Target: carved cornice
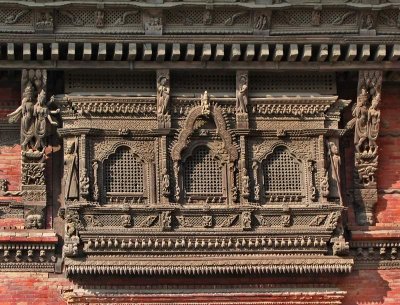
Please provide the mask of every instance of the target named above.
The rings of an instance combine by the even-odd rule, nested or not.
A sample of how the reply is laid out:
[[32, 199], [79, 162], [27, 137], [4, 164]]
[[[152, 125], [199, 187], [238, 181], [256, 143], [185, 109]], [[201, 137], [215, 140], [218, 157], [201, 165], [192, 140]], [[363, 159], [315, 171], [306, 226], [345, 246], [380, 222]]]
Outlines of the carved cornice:
[[73, 276], [83, 274], [96, 274], [105, 275], [109, 274], [128, 275], [178, 275], [182, 274], [189, 275], [238, 274], [316, 274], [328, 272], [329, 273], [348, 273], [352, 271], [353, 259], [349, 258], [328, 257], [322, 256], [287, 256], [245, 255], [237, 255], [213, 257], [201, 257], [197, 258], [193, 255], [189, 257], [176, 257], [171, 258], [153, 257], [139, 257], [126, 259], [118, 256], [108, 256], [102, 257], [90, 256], [85, 259], [65, 259], [66, 272], [69, 276]]

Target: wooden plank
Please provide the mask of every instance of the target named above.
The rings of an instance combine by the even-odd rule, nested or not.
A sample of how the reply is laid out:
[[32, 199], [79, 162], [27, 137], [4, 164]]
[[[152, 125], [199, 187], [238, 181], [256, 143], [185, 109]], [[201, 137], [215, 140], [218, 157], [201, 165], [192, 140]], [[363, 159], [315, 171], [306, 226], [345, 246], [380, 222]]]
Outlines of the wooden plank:
[[217, 44], [216, 48], [216, 52], [214, 60], [217, 61], [222, 61], [224, 56], [224, 44]]
[[185, 57], [185, 61], [193, 61], [193, 60], [195, 56], [195, 45], [193, 44], [189, 44], [188, 43]]
[[364, 44], [366, 45], [363, 45], [361, 50], [360, 61], [364, 61], [363, 62], [368, 60], [370, 56], [370, 45], [368, 44]]
[[128, 61], [132, 61], [136, 59], [137, 53], [137, 47], [136, 43], [129, 43], [128, 48], [128, 54], [127, 59]]
[[283, 45], [284, 44], [276, 44], [275, 49], [273, 55], [273, 60], [274, 62], [278, 62], [282, 60], [284, 54]]
[[247, 61], [252, 61], [254, 59], [255, 55], [255, 45], [253, 44], [248, 44], [246, 50], [244, 57], [244, 60]]
[[262, 44], [260, 50], [260, 52], [258, 58], [259, 61], [267, 61], [267, 60], [269, 56], [269, 45], [267, 44]]
[[386, 56], [386, 45], [379, 45], [375, 54], [374, 59], [375, 61], [379, 62], [383, 61], [383, 60]]
[[310, 60], [312, 56], [312, 45], [310, 44], [306, 44], [305, 46], [304, 44], [303, 50], [301, 56], [301, 60], [302, 62], [306, 62], [310, 61]]
[[59, 60], [59, 44], [57, 43], [51, 43], [51, 60], [55, 61], [58, 60]]
[[30, 60], [31, 60], [31, 47], [30, 43], [24, 43], [23, 46], [23, 60], [27, 61]]
[[172, 51], [171, 60], [174, 61], [179, 61], [181, 55], [180, 48], [180, 44], [178, 43], [174, 43], [172, 47]]
[[357, 55], [357, 45], [355, 44], [350, 44], [348, 47], [347, 52], [345, 58], [346, 61], [353, 61]]
[[98, 49], [97, 60], [100, 61], [104, 61], [106, 60], [107, 52], [107, 48], [106, 43], [99, 43]]
[[212, 53], [211, 44], [203, 44], [201, 59], [201, 61], [208, 61], [210, 58]]
[[76, 48], [76, 44], [74, 43], [68, 43], [67, 60], [75, 60]]
[[39, 61], [43, 61], [44, 57], [44, 48], [43, 43], [37, 43], [36, 48], [36, 59]]
[[288, 61], [292, 62], [297, 60], [298, 54], [299, 56], [298, 45], [296, 44], [290, 44], [289, 48]]
[[241, 52], [240, 48], [240, 44], [233, 44], [231, 49], [230, 56], [230, 61], [238, 61], [240, 58]]
[[92, 52], [92, 44], [90, 43], [84, 43], [83, 50], [83, 55], [82, 59], [86, 61], [91, 60]]
[[341, 49], [339, 44], [334, 44], [332, 47], [332, 51], [330, 55], [330, 61], [333, 62], [337, 62], [341, 55]]
[[166, 49], [166, 45], [164, 43], [160, 43], [157, 45], [157, 49], [156, 60], [158, 62], [163, 62], [165, 59]]
[[115, 61], [120, 61], [122, 59], [123, 53], [123, 44], [121, 43], [115, 43], [113, 59]]
[[153, 51], [152, 52], [152, 47], [151, 43], [146, 43], [144, 44], [143, 45], [143, 55], [142, 59], [145, 61], [150, 61], [152, 57]]
[[397, 61], [400, 57], [400, 44], [394, 44], [392, 48], [389, 55], [389, 60], [392, 61]]
[[321, 44], [318, 52], [317, 61], [322, 62], [323, 62], [327, 59], [328, 55], [328, 45], [326, 44]]

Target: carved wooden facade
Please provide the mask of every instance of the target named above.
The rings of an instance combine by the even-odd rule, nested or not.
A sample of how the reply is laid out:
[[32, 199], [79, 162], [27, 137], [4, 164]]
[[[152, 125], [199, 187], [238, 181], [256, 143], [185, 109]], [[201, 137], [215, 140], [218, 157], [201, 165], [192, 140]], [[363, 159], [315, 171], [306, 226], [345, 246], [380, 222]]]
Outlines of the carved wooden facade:
[[[60, 2], [10, 1], [0, 5], [0, 66], [21, 72], [21, 106], [8, 116], [13, 128], [2, 123], [1, 128], [15, 132], [20, 124], [22, 158], [20, 190], [9, 191], [7, 179], [0, 180], [1, 218], [13, 215], [24, 220], [26, 229], [48, 230], [52, 239], [33, 247], [26, 243], [21, 249], [10, 243], [0, 248], [0, 270], [64, 271], [68, 278], [117, 276], [123, 278], [134, 276], [162, 277], [166, 276], [255, 275], [349, 274], [360, 260], [364, 245], [351, 240], [347, 228], [348, 206], [354, 207], [359, 226], [373, 225], [377, 194], [376, 173], [379, 162], [378, 139], [381, 113], [379, 109], [384, 71], [397, 69], [400, 54], [399, 3], [363, 3], [368, 1], [320, 1], [304, 4], [299, 1], [149, 1], [91, 2], [70, 1], [66, 6]], [[353, 102], [342, 95], [337, 80], [348, 72], [358, 75], [357, 98]], [[345, 146], [354, 147], [354, 175], [350, 181], [346, 180], [343, 164]], [[315, 290], [327, 304], [338, 304], [346, 293], [331, 286], [324, 291]], [[76, 290], [69, 299], [75, 302], [90, 300], [90, 293], [81, 295]], [[130, 294], [120, 290], [114, 297], [126, 301]], [[276, 300], [290, 304], [294, 299], [277, 296]], [[62, 231], [51, 224], [53, 216], [63, 227]], [[352, 112], [353, 117], [348, 123], [342, 113]], [[106, 299], [110, 294], [98, 290], [98, 296]], [[51, 148], [58, 145], [61, 150], [57, 155]], [[61, 192], [55, 199], [54, 184]], [[8, 141], [0, 135], [1, 144]]]

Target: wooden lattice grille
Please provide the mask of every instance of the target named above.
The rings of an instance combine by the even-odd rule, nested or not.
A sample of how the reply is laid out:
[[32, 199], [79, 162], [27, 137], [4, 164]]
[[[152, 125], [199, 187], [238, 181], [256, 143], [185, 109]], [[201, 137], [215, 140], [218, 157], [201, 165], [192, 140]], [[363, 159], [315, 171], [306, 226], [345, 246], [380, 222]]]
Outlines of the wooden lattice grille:
[[141, 161], [131, 153], [130, 149], [124, 147], [120, 148], [105, 161], [105, 187], [107, 193], [143, 193], [144, 186], [143, 185], [143, 165]]
[[263, 170], [265, 185], [265, 190], [267, 194], [286, 195], [302, 195], [302, 181], [300, 164], [289, 152], [285, 147], [278, 147], [263, 163]]
[[222, 174], [220, 162], [210, 154], [210, 150], [206, 147], [203, 146], [196, 149], [191, 157], [185, 162], [184, 184], [186, 193], [200, 195], [222, 195]]

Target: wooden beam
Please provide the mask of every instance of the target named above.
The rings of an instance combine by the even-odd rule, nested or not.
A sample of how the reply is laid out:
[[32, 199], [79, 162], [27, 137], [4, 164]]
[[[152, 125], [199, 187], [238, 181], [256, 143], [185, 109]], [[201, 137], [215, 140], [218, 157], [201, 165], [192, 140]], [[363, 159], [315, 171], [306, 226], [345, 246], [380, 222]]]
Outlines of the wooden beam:
[[240, 48], [240, 44], [233, 44], [231, 48], [230, 57], [230, 61], [236, 61], [240, 59], [241, 52]]
[[129, 43], [128, 48], [128, 54], [127, 59], [128, 61], [132, 61], [136, 59], [137, 53], [137, 47], [136, 43]]
[[91, 60], [92, 52], [92, 44], [90, 43], [84, 43], [83, 50], [83, 55], [82, 59], [85, 61]]
[[156, 61], [159, 62], [163, 62], [165, 59], [166, 49], [166, 45], [163, 43], [159, 43], [157, 47]]
[[215, 57], [214, 60], [217, 61], [222, 61], [224, 56], [224, 44], [217, 44], [216, 49]]
[[327, 59], [328, 55], [328, 45], [326, 44], [321, 44], [318, 52], [317, 61], [322, 62], [323, 62]]
[[397, 44], [393, 45], [393, 46], [389, 55], [389, 60], [392, 61], [397, 61], [400, 57], [400, 44]]
[[267, 44], [262, 44], [260, 50], [260, 52], [258, 58], [259, 61], [267, 61], [267, 60], [269, 56], [269, 45]]
[[100, 61], [104, 61], [106, 60], [107, 52], [107, 48], [106, 43], [99, 43], [98, 50], [97, 60]]
[[253, 44], [248, 44], [246, 50], [244, 57], [245, 61], [252, 61], [254, 59], [255, 55], [255, 45]]
[[14, 60], [15, 58], [15, 54], [14, 43], [7, 43], [7, 59], [10, 60]]
[[330, 61], [333, 62], [337, 62], [341, 54], [341, 52], [340, 45], [338, 44], [334, 44], [332, 47], [332, 51], [330, 55]]
[[31, 60], [31, 47], [30, 43], [24, 43], [23, 46], [23, 60], [26, 61]]
[[292, 62], [296, 60], [299, 54], [298, 47], [298, 45], [296, 44], [290, 44], [289, 48], [288, 61]]
[[146, 43], [144, 44], [143, 45], [143, 54], [142, 59], [145, 61], [150, 61], [152, 57], [153, 52], [152, 49], [152, 44], [150, 43]]
[[361, 50], [360, 61], [367, 61], [370, 56], [370, 45], [368, 44], [364, 44], [366, 45], [363, 45]]
[[180, 48], [180, 44], [178, 43], [174, 43], [172, 47], [172, 50], [171, 61], [179, 61], [181, 55]]
[[39, 61], [43, 61], [44, 57], [44, 48], [43, 43], [37, 43], [36, 48], [36, 59]]
[[51, 43], [51, 60], [55, 61], [58, 60], [59, 60], [59, 44], [57, 43]]
[[210, 59], [212, 51], [211, 46], [211, 44], [203, 44], [201, 59], [201, 61], [208, 61]]
[[346, 61], [353, 61], [357, 55], [357, 45], [355, 44], [350, 44], [348, 47], [347, 52], [345, 58]]
[[68, 43], [67, 60], [75, 60], [76, 48], [76, 44], [74, 43]]
[[188, 43], [185, 57], [185, 61], [193, 61], [193, 60], [195, 56], [195, 45], [193, 44], [189, 44]]
[[304, 45], [302, 54], [301, 55], [301, 60], [302, 62], [306, 62], [310, 61], [310, 60], [312, 56], [312, 48], [311, 44], [308, 44]]
[[115, 43], [113, 59], [115, 61], [120, 61], [122, 59], [123, 53], [123, 44], [121, 43]]
[[383, 60], [386, 56], [386, 45], [379, 45], [375, 54], [374, 59], [375, 61], [379, 62], [383, 61]]
[[273, 60], [274, 62], [278, 62], [282, 60], [284, 54], [283, 49], [283, 44], [276, 44], [275, 49], [273, 55]]

